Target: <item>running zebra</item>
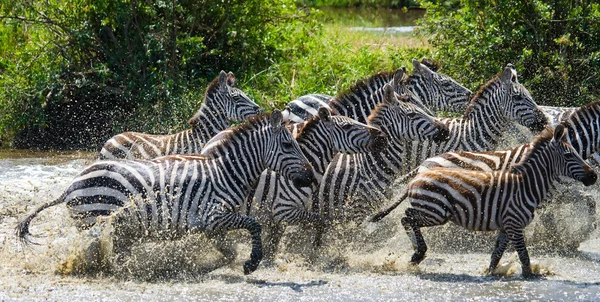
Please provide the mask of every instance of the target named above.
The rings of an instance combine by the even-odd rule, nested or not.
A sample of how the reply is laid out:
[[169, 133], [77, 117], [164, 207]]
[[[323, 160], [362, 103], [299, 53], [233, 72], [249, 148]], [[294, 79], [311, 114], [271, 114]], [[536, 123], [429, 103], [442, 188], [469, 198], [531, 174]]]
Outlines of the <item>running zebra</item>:
[[[253, 117], [243, 124], [233, 129], [206, 155], [182, 155], [161, 157], [151, 161], [128, 160], [114, 161], [100, 161], [90, 166], [77, 176], [63, 194], [56, 200], [43, 204], [21, 220], [17, 228], [17, 234], [24, 242], [29, 232], [29, 224], [38, 213], [47, 208], [65, 202], [72, 216], [83, 226], [90, 226], [96, 223], [98, 216], [116, 215], [116, 226], [125, 228], [128, 233], [113, 237], [116, 253], [126, 251], [141, 239], [175, 239], [191, 232], [223, 233], [235, 229], [247, 229], [252, 237], [252, 256], [244, 265], [244, 273], [249, 274], [256, 269], [262, 258], [261, 226], [254, 218], [240, 214], [240, 208], [245, 207], [246, 196], [266, 168], [279, 172], [299, 187], [310, 186], [314, 180], [312, 168], [289, 131], [283, 126], [281, 112], [275, 111], [269, 116]], [[120, 225], [119, 220], [128, 222]]]
[[242, 122], [250, 117], [262, 112], [261, 108], [247, 97], [240, 89], [234, 87], [237, 78], [231, 73], [221, 71], [218, 77], [211, 82], [205, 92], [205, 99], [199, 110], [188, 122], [193, 128], [170, 135], [156, 135], [133, 132], [127, 132], [116, 135], [105, 143], [100, 153], [100, 159], [113, 159], [117, 158], [136, 159], [151, 159], [162, 156], [174, 154], [192, 154], [199, 153], [207, 141], [219, 132], [227, 128], [234, 122]]
[[[519, 83], [513, 66], [509, 63], [499, 77], [495, 77], [485, 85], [481, 89], [472, 100], [463, 118], [448, 118], [439, 120], [449, 128], [449, 140], [420, 142], [407, 140], [396, 140], [396, 136], [381, 128], [389, 137], [389, 148], [380, 154], [354, 155], [341, 154], [335, 157], [324, 175], [318, 194], [318, 199], [322, 206], [321, 213], [336, 219], [360, 219], [376, 209], [378, 204], [389, 195], [388, 190], [396, 177], [414, 169], [429, 157], [455, 150], [481, 151], [493, 150], [508, 127], [515, 121], [535, 131], [541, 131], [546, 124], [545, 116], [537, 107], [526, 88]], [[372, 122], [372, 126], [379, 126]]]
[[392, 98], [394, 92], [390, 85], [386, 85], [386, 91], [387, 95], [382, 103], [377, 106], [369, 118], [369, 124], [380, 129], [388, 135], [388, 145], [386, 149], [379, 153], [371, 152], [350, 155], [346, 154], [338, 154], [328, 166], [323, 177], [319, 190], [313, 201], [313, 207], [329, 220], [336, 219], [353, 220], [361, 215], [373, 212], [379, 205], [384, 196], [382, 194], [397, 173], [401, 171], [405, 165], [403, 154], [406, 152], [405, 147], [407, 141], [419, 141], [425, 145], [425, 141], [432, 140], [437, 143], [441, 143], [449, 137], [448, 127], [424, 112], [420, 108], [409, 103], [399, 102]]
[[[317, 117], [312, 118], [305, 122], [292, 125], [294, 135], [303, 153], [308, 159], [314, 170], [316, 184], [320, 183], [321, 176], [336, 153], [340, 152], [351, 154], [370, 151], [377, 152], [385, 148], [387, 141], [386, 135], [376, 128], [365, 125], [347, 117], [339, 116], [331, 116], [329, 110], [320, 107]], [[310, 212], [311, 192], [310, 188], [297, 188], [289, 180], [270, 170], [266, 170], [261, 175], [255, 193], [248, 197], [253, 198], [252, 203], [257, 205], [252, 208], [258, 210], [254, 217], [261, 214], [267, 214], [265, 218], [267, 222], [262, 225], [272, 226], [265, 229], [265, 257], [270, 260], [274, 257], [278, 244], [285, 229], [284, 225], [291, 225], [301, 223], [311, 223], [318, 227], [324, 221], [318, 213]]]
[[442, 225], [450, 221], [469, 230], [476, 231], [500, 231], [496, 243], [489, 267], [488, 272], [493, 274], [509, 242], [513, 244], [517, 251], [522, 265], [522, 273], [524, 277], [535, 277], [531, 270], [530, 261], [524, 240], [523, 230], [533, 219], [534, 211], [546, 196], [552, 183], [557, 181], [560, 176], [567, 176], [581, 182], [588, 187], [597, 181], [597, 173], [578, 155], [576, 151], [565, 139], [566, 130], [563, 125], [558, 125], [554, 133], [549, 127], [539, 135], [531, 144], [530, 150], [518, 164], [511, 167], [509, 171], [500, 171], [484, 172], [459, 169], [434, 169], [419, 175], [409, 183], [407, 195], [411, 205], [405, 212], [406, 216], [400, 219], [413, 245], [415, 251], [410, 262], [417, 265], [424, 259], [427, 249], [420, 228]]
[[313, 95], [307, 95], [293, 101], [286, 108], [294, 119], [298, 120], [302, 117], [314, 115], [319, 107], [326, 102], [328, 108], [339, 114], [353, 118], [360, 122], [365, 123], [372, 110], [381, 102], [383, 95], [383, 86], [391, 83], [397, 94], [410, 95], [410, 101], [432, 115], [431, 110], [438, 111], [463, 112], [468, 104], [472, 92], [459, 84], [451, 78], [445, 75], [432, 71], [428, 66], [413, 59], [413, 74], [406, 76], [406, 70], [403, 66], [394, 72], [380, 72], [364, 80], [360, 80], [347, 90], [326, 101], [324, 96], [320, 95], [320, 102], [315, 102]]
[[[505, 171], [518, 162], [529, 152], [530, 144], [524, 144], [507, 150], [482, 152], [473, 152], [461, 151], [449, 152], [433, 157], [427, 159], [418, 167], [407, 174], [396, 180], [394, 184], [402, 184], [413, 178], [416, 174], [424, 172], [432, 168], [440, 167], [449, 168], [461, 168], [469, 170], [486, 171]], [[581, 157], [590, 161], [595, 160], [600, 150], [600, 102], [596, 101], [582, 106], [571, 112], [561, 120], [562, 124], [567, 128], [566, 139], [572, 145]]]

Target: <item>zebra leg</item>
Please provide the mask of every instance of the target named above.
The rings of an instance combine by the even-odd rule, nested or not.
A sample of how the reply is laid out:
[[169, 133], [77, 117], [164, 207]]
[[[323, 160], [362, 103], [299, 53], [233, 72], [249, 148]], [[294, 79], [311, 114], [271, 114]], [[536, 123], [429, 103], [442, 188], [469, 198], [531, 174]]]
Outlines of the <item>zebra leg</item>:
[[522, 276], [525, 278], [530, 278], [539, 277], [539, 275], [534, 274], [531, 269], [531, 267], [529, 255], [525, 245], [524, 237], [522, 229], [507, 229], [506, 232], [510, 241], [514, 246], [518, 254], [520, 261], [522, 265]]
[[278, 248], [278, 247], [286, 227], [282, 224], [271, 221], [268, 223], [268, 227], [265, 233], [265, 239], [264, 258], [267, 263], [272, 264], [275, 258]]
[[263, 255], [261, 234], [262, 230], [261, 225], [253, 217], [245, 216], [235, 213], [222, 213], [217, 216], [213, 222], [215, 226], [215, 231], [227, 231], [242, 228], [248, 230], [252, 238], [252, 250], [250, 259], [244, 263], [244, 274], [249, 274], [256, 270], [262, 259]]
[[210, 233], [209, 232], [208, 237], [214, 241], [214, 244], [217, 249], [224, 257], [227, 264], [233, 262], [237, 256], [237, 252], [234, 246], [232, 241], [227, 238], [227, 233], [223, 231], [220, 232], [216, 232]]
[[491, 261], [488, 270], [488, 274], [492, 274], [494, 270], [495, 270], [507, 247], [508, 241], [507, 235], [506, 235], [505, 231], [501, 230], [498, 235], [497, 238], [494, 250], [491, 257]]
[[425, 242], [422, 234], [419, 227], [425, 226], [420, 218], [421, 214], [420, 212], [412, 208], [408, 208], [405, 212], [406, 216], [401, 219], [401, 222], [404, 227], [406, 232], [410, 239], [412, 244], [415, 251], [411, 259], [410, 263], [417, 265], [425, 258], [425, 254], [427, 251], [427, 246]]

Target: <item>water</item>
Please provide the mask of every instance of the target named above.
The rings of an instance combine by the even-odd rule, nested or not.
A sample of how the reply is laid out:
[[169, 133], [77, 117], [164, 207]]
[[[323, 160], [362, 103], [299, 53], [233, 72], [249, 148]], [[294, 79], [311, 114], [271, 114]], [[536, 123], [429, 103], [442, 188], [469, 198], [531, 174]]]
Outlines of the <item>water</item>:
[[[87, 238], [76, 229], [64, 206], [56, 206], [41, 213], [32, 223], [31, 232], [40, 236], [33, 239], [39, 244], [23, 250], [16, 242], [13, 231], [17, 220], [33, 207], [58, 197], [73, 177], [94, 159], [95, 154], [83, 153], [52, 154], [44, 153], [32, 154], [0, 153], [0, 276], [0, 301], [39, 300], [138, 301], [180, 301], [187, 300], [210, 301], [390, 301], [504, 300], [551, 300], [564, 301], [600, 299], [600, 238], [596, 230], [586, 234], [587, 238], [576, 252], [559, 252], [532, 241], [531, 256], [537, 270], [547, 275], [542, 280], [524, 280], [519, 277], [520, 265], [514, 252], [508, 250], [503, 259], [499, 277], [487, 277], [482, 274], [488, 264], [494, 236], [461, 232], [458, 236], [443, 228], [427, 230], [425, 237], [430, 247], [428, 257], [418, 268], [406, 265], [413, 250], [399, 223], [403, 211], [396, 211], [380, 224], [364, 226], [342, 226], [326, 238], [326, 246], [311, 264], [308, 260], [310, 238], [305, 230], [289, 228], [275, 264], [267, 267], [262, 265], [256, 272], [248, 276], [242, 275], [242, 265], [249, 255], [249, 237], [241, 232], [231, 234], [238, 244], [239, 255], [234, 263], [208, 272], [209, 267], [220, 261], [221, 257], [203, 235], [190, 236], [184, 240], [161, 244], [146, 244], [137, 246], [123, 268], [93, 276], [72, 274], [79, 263], [78, 252]], [[567, 221], [563, 230], [558, 231], [558, 242], [568, 241], [582, 226], [572, 225], [584, 216], [565, 209], [556, 212]], [[580, 186], [570, 186], [567, 199], [574, 199], [573, 194], [587, 194], [598, 200], [598, 187], [585, 191]], [[447, 248], [452, 238], [458, 239], [462, 246]], [[542, 241], [547, 240], [544, 234], [537, 234]], [[536, 229], [534, 224], [526, 230]]]
[[383, 9], [361, 8], [322, 8], [323, 15], [319, 18], [324, 22], [329, 24], [333, 24], [345, 27], [353, 31], [362, 31], [377, 34], [408, 34], [413, 32], [417, 19], [421, 18], [424, 14], [426, 10], [414, 9], [405, 11], [401, 9]]

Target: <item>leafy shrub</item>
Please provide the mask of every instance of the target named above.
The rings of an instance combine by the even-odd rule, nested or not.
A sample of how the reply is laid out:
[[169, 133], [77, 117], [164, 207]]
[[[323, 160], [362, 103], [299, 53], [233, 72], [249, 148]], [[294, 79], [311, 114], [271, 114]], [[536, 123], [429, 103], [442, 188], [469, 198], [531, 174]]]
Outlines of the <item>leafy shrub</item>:
[[481, 0], [465, 0], [434, 3], [426, 3], [427, 13], [421, 24], [423, 33], [430, 36], [429, 41], [435, 50], [434, 56], [443, 63], [445, 72], [471, 87], [483, 83], [509, 62], [514, 63], [520, 74], [520, 80], [529, 88], [537, 102], [541, 104], [564, 106], [575, 106], [591, 101], [600, 96], [600, 5], [592, 1], [560, 0], [555, 1]]
[[[16, 138], [15, 147], [36, 146], [78, 148], [96, 146], [113, 133], [122, 129], [161, 132], [179, 130], [201, 100], [205, 85], [221, 70], [234, 71], [238, 76], [265, 68], [284, 54], [281, 50], [290, 34], [301, 35], [292, 25], [307, 17], [303, 11], [296, 10], [293, 0], [205, 1], [176, 0], [172, 1], [98, 0], [36, 1], [0, 0], [0, 58], [0, 112], [0, 139], [9, 140]], [[74, 137], [73, 141], [64, 141], [69, 137]]]

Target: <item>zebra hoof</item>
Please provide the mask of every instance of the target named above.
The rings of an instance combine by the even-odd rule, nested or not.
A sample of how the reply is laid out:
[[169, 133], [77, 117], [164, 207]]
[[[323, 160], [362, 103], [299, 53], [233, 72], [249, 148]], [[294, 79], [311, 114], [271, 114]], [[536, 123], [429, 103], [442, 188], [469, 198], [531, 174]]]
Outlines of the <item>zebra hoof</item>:
[[538, 279], [542, 278], [542, 275], [540, 274], [534, 273], [530, 271], [528, 272], [524, 272], [522, 273], [522, 277], [525, 279], [531, 280], [532, 279]]
[[252, 260], [249, 260], [245, 262], [243, 267], [244, 269], [244, 275], [248, 275], [255, 271], [257, 269], [260, 262], [256, 262]]

